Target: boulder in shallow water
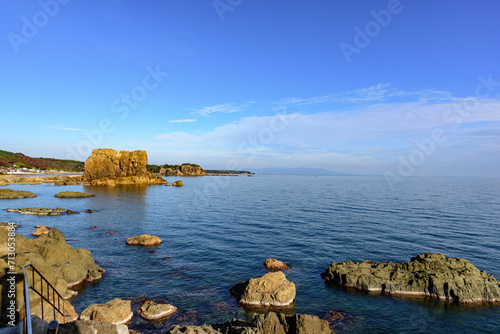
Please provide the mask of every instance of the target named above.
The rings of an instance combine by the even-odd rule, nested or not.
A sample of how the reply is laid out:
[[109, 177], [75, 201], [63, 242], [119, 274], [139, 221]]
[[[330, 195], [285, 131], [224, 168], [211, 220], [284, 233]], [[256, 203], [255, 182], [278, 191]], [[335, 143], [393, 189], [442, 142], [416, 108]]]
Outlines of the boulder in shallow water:
[[49, 229], [51, 229], [51, 228], [44, 225], [37, 225], [35, 230], [30, 234], [34, 236], [39, 236], [43, 234], [47, 234], [49, 233]]
[[131, 301], [122, 300], [117, 298], [102, 304], [93, 304], [89, 306], [81, 313], [80, 318], [82, 320], [87, 320], [108, 321], [114, 324], [125, 324], [129, 322], [132, 318], [133, 314], [131, 310]]
[[183, 182], [179, 180], [178, 180], [174, 182], [173, 181], [172, 186], [176, 187], [180, 187], [183, 186]]
[[249, 305], [260, 307], [275, 306], [275, 307], [288, 306], [292, 304], [295, 297], [296, 291], [294, 283], [287, 280], [285, 274], [280, 271], [276, 272], [271, 272], [259, 277], [250, 279], [249, 281], [242, 282], [231, 288], [231, 294], [237, 299], [240, 304]]
[[265, 260], [264, 267], [269, 270], [287, 270], [291, 269], [291, 267], [284, 263], [278, 260], [271, 258], [269, 258]]
[[138, 312], [144, 319], [150, 320], [154, 320], [163, 318], [168, 316], [176, 312], [177, 308], [174, 306], [167, 303], [163, 304], [156, 303], [151, 301], [146, 301], [139, 307]]
[[129, 245], [152, 246], [158, 245], [162, 242], [160, 238], [156, 236], [147, 234], [137, 236], [128, 238], [126, 242]]
[[500, 282], [491, 275], [479, 270], [467, 260], [459, 258], [446, 258], [443, 254], [425, 253], [412, 258], [411, 261], [395, 264], [390, 262], [376, 263], [369, 261], [358, 263], [347, 261], [340, 263], [332, 263], [322, 275], [326, 281], [345, 287], [351, 287], [367, 291], [401, 295], [423, 295], [458, 303], [489, 302], [500, 302]]

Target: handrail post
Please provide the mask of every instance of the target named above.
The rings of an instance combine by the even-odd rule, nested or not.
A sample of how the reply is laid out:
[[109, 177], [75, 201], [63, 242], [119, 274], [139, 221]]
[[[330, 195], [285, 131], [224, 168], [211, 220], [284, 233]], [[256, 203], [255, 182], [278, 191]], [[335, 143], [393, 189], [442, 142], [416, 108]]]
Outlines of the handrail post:
[[[29, 289], [26, 270], [26, 267], [31, 265], [32, 264], [28, 264], [24, 266], [23, 265], [24, 277], [24, 287], [25, 305], [24, 326], [24, 334], [31, 334], [32, 332], [31, 315], [29, 299]], [[33, 276], [34, 278], [34, 273]]]

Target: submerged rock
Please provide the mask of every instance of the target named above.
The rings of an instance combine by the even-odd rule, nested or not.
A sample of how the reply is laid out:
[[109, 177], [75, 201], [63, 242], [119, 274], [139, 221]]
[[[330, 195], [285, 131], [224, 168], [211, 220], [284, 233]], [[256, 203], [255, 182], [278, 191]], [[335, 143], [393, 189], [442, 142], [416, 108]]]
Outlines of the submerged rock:
[[27, 191], [21, 191], [9, 189], [0, 189], [0, 199], [11, 199], [30, 198], [37, 197], [37, 195], [31, 192]]
[[160, 238], [156, 236], [147, 234], [137, 236], [128, 238], [126, 242], [129, 245], [151, 246], [157, 245], [162, 243], [160, 242], [162, 242]]
[[54, 195], [54, 197], [61, 198], [84, 198], [93, 197], [96, 195], [92, 194], [80, 192], [70, 191], [64, 191]]
[[81, 313], [80, 318], [82, 320], [87, 320], [108, 321], [115, 325], [128, 323], [132, 319], [133, 315], [131, 308], [131, 301], [122, 300], [117, 298], [102, 304], [93, 304], [89, 306]]
[[332, 263], [322, 275], [326, 281], [342, 286], [356, 288], [367, 291], [401, 295], [423, 295], [457, 303], [488, 302], [500, 302], [500, 282], [491, 275], [479, 270], [467, 260], [458, 258], [447, 258], [442, 254], [427, 253], [418, 255], [407, 262], [394, 264], [390, 262], [378, 263], [367, 261], [359, 263], [348, 261], [341, 263]]
[[275, 307], [288, 306], [292, 304], [295, 297], [296, 291], [294, 283], [287, 280], [285, 274], [281, 271], [268, 273], [260, 277], [250, 279], [249, 281], [242, 282], [236, 285], [230, 290], [232, 295], [237, 299], [240, 304], [251, 305], [260, 307], [275, 306]]
[[264, 267], [269, 270], [287, 270], [291, 269], [291, 267], [284, 263], [278, 260], [271, 258], [269, 258], [265, 260]]
[[129, 184], [162, 184], [165, 182], [161, 177], [157, 177], [151, 173], [147, 171], [146, 167], [147, 163], [147, 151], [139, 150], [131, 152], [127, 151], [118, 151], [111, 149], [97, 149], [92, 151], [92, 155], [85, 161], [85, 169], [83, 177], [83, 184], [90, 185], [106, 185]]
[[168, 316], [176, 312], [177, 308], [174, 306], [167, 303], [163, 304], [159, 304], [151, 301], [145, 301], [138, 310], [138, 312], [142, 318], [149, 320], [154, 320], [163, 318]]
[[327, 321], [319, 319], [317, 316], [300, 314], [291, 315], [287, 315], [280, 313], [269, 312], [268, 314], [260, 314], [253, 317], [252, 321], [249, 322], [235, 319], [230, 322], [220, 324], [197, 326], [172, 326], [167, 334], [193, 333], [200, 334], [219, 334], [223, 333], [228, 334], [332, 334]]
[[4, 209], [8, 212], [14, 212], [24, 214], [28, 214], [42, 216], [54, 216], [64, 214], [77, 214], [77, 212], [60, 208], [53, 208], [55, 209], [48, 208], [44, 208], [34, 207], [32, 208], [24, 208], [14, 209], [10, 208]]

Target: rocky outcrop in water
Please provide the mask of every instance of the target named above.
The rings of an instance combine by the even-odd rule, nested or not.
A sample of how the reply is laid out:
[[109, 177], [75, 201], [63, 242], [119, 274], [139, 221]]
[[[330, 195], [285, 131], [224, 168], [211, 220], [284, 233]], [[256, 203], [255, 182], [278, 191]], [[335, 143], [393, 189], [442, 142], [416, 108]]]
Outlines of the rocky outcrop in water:
[[88, 185], [106, 185], [129, 184], [163, 184], [164, 180], [160, 177], [155, 176], [146, 170], [147, 160], [147, 151], [139, 150], [131, 152], [127, 151], [118, 151], [111, 149], [97, 149], [92, 151], [92, 155], [85, 161], [85, 169], [83, 177], [83, 184]]
[[442, 254], [427, 253], [418, 255], [407, 262], [394, 264], [390, 262], [378, 263], [367, 261], [359, 263], [348, 261], [341, 263], [332, 263], [322, 275], [326, 281], [342, 286], [356, 288], [367, 291], [401, 295], [423, 295], [457, 303], [488, 302], [500, 302], [500, 282], [491, 275], [479, 270], [467, 260], [459, 258], [447, 258]]
[[147, 234], [137, 236], [128, 238], [126, 241], [127, 245], [152, 246], [158, 245], [162, 242], [160, 238], [156, 236]]
[[122, 300], [117, 298], [102, 304], [93, 304], [89, 306], [81, 313], [80, 318], [82, 320], [87, 320], [108, 321], [116, 325], [129, 323], [133, 316], [131, 309], [131, 301]]
[[264, 267], [269, 270], [288, 270], [292, 268], [283, 262], [272, 258], [267, 258], [264, 263]]
[[14, 175], [0, 175], [0, 185], [21, 184], [35, 184], [52, 183], [56, 185], [71, 185], [80, 184], [82, 181], [82, 176], [35, 176], [25, 177]]
[[14, 212], [24, 214], [28, 214], [42, 216], [57, 216], [63, 214], [77, 214], [77, 212], [70, 210], [59, 208], [53, 208], [55, 209], [47, 208], [43, 208], [36, 207], [32, 208], [20, 208], [16, 209], [10, 208], [4, 209], [8, 212]]
[[35, 236], [39, 236], [43, 234], [48, 234], [51, 227], [49, 227], [45, 225], [37, 225], [35, 229], [31, 234], [31, 235]]
[[272, 306], [277, 307], [288, 306], [292, 304], [294, 300], [296, 292], [294, 283], [287, 280], [285, 274], [280, 271], [276, 272], [271, 272], [259, 277], [250, 279], [249, 281], [242, 282], [236, 285], [230, 290], [232, 295], [237, 299], [240, 304], [249, 305], [257, 307], [265, 307]]
[[174, 306], [167, 303], [162, 304], [153, 302], [148, 300], [141, 305], [138, 310], [139, 315], [145, 319], [150, 320], [155, 320], [163, 318], [175, 313], [178, 308]]
[[197, 326], [172, 326], [167, 334], [195, 333], [198, 334], [286, 334], [332, 334], [327, 321], [319, 319], [317, 316], [299, 314], [291, 315], [287, 315], [280, 313], [269, 312], [268, 314], [260, 314], [253, 317], [252, 321], [235, 320], [221, 324]]
[[27, 191], [21, 191], [9, 189], [0, 189], [0, 199], [11, 199], [30, 198], [37, 197], [37, 195], [31, 192]]
[[64, 191], [54, 195], [54, 197], [59, 198], [83, 198], [94, 197], [95, 195], [93, 194], [80, 192], [70, 191]]
[[177, 187], [181, 187], [183, 186], [183, 182], [179, 180], [178, 180], [174, 182], [173, 181], [172, 186]]
[[169, 176], [202, 176], [206, 175], [205, 171], [198, 165], [185, 163], [187, 164], [175, 165], [166, 165], [161, 168], [158, 175]]

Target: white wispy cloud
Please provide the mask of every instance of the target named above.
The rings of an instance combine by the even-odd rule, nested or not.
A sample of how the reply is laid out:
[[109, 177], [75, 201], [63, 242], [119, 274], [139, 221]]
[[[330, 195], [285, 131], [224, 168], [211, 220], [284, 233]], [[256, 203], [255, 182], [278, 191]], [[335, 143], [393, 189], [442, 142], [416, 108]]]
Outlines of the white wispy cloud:
[[178, 120], [170, 120], [169, 123], [185, 123], [194, 122], [198, 120], [196, 119], [180, 119]]
[[214, 113], [233, 113], [241, 111], [248, 106], [248, 104], [240, 105], [239, 105], [232, 103], [225, 103], [227, 104], [222, 104], [211, 106], [205, 107], [201, 109], [197, 110], [194, 110], [193, 114], [198, 114], [202, 116], [207, 116]]
[[46, 128], [54, 129], [58, 130], [73, 131], [85, 131], [85, 129], [77, 128], [67, 127], [63, 125], [45, 125]]

